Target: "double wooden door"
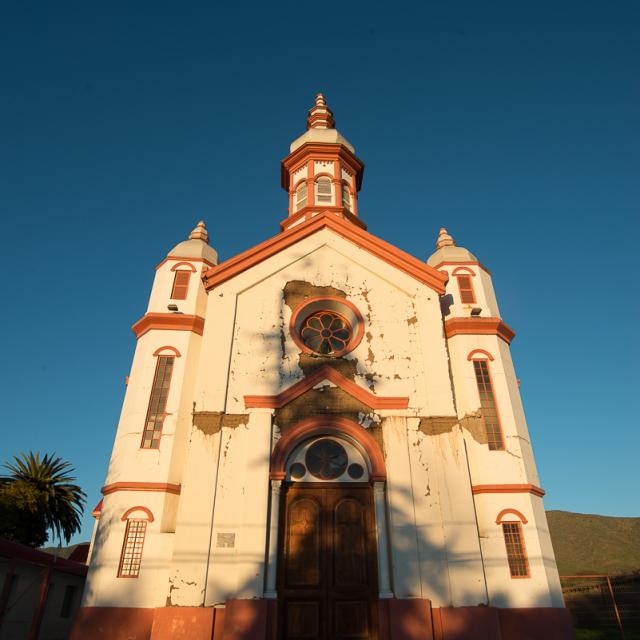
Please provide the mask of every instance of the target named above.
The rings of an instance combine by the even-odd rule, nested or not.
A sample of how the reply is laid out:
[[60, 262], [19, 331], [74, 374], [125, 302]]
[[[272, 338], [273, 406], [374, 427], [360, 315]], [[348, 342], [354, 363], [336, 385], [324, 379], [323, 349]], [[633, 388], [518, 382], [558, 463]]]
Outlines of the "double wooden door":
[[377, 562], [375, 521], [371, 487], [367, 485], [319, 483], [289, 485], [285, 490], [280, 531], [278, 586], [279, 612], [279, 638], [289, 640], [377, 640]]

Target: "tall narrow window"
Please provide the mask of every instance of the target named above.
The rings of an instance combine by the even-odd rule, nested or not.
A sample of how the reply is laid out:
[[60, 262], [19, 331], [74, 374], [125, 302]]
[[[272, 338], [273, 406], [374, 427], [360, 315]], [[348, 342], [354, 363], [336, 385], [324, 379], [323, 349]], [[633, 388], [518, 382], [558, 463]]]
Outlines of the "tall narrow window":
[[473, 288], [471, 276], [465, 275], [458, 275], [457, 278], [460, 295], [461, 303], [475, 303], [476, 301]]
[[504, 450], [504, 445], [503, 438], [497, 410], [491, 378], [489, 373], [488, 362], [485, 360], [473, 360], [475, 374], [481, 405], [481, 410], [488, 441], [488, 446], [490, 450]]
[[186, 300], [191, 273], [192, 272], [185, 270], [176, 270], [174, 280], [171, 296], [171, 299], [182, 300]]
[[302, 182], [297, 188], [295, 194], [295, 212], [299, 211], [307, 205], [307, 186], [306, 182]]
[[345, 183], [342, 183], [342, 204], [346, 209], [351, 210], [351, 199], [349, 190], [349, 186]]
[[316, 186], [316, 204], [324, 203], [331, 204], [333, 199], [332, 196], [332, 184], [330, 179], [326, 177], [322, 177], [317, 179]]
[[159, 356], [156, 368], [141, 446], [144, 448], [159, 449], [162, 428], [165, 414], [167, 399], [173, 366], [175, 360], [174, 356]]
[[521, 524], [518, 522], [510, 522], [508, 523], [502, 523], [503, 534], [505, 542], [508, 562], [512, 578], [529, 577], [529, 565], [524, 544]]
[[128, 519], [123, 544], [118, 572], [118, 577], [127, 578], [137, 578], [139, 575], [147, 523], [147, 520], [137, 519]]

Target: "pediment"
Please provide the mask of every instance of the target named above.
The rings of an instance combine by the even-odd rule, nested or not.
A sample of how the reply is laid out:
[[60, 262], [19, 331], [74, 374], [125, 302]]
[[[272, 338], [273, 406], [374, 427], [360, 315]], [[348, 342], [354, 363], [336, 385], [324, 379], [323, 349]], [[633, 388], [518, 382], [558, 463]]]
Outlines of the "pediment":
[[340, 373], [330, 365], [324, 365], [276, 395], [244, 395], [245, 408], [269, 408], [278, 409], [288, 404], [309, 390], [326, 381], [334, 385], [372, 409], [407, 409], [409, 401], [408, 397], [379, 396], [363, 388]]

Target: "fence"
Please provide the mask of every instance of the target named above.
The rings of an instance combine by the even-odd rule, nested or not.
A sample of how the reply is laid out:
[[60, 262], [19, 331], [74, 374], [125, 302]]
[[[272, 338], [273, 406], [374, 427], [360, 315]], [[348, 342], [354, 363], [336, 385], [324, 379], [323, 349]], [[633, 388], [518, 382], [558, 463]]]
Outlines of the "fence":
[[614, 576], [603, 575], [561, 576], [561, 581], [565, 603], [573, 616], [575, 628], [602, 633], [599, 635], [586, 635], [582, 637], [610, 639], [619, 638], [623, 640], [640, 640], [640, 572], [630, 574]]

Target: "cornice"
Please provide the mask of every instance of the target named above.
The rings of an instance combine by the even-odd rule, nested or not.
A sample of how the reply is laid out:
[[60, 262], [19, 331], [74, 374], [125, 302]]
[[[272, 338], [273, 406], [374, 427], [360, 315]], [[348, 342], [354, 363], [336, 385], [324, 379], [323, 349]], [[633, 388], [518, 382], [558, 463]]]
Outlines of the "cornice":
[[446, 337], [450, 338], [456, 335], [496, 335], [509, 344], [515, 336], [515, 332], [505, 323], [499, 318], [481, 318], [458, 317], [446, 320], [444, 324]]
[[545, 491], [541, 488], [532, 484], [486, 484], [482, 485], [472, 485], [472, 492], [474, 495], [488, 493], [530, 493], [539, 497], [543, 497], [545, 495]]
[[448, 277], [411, 255], [328, 211], [325, 211], [232, 258], [206, 271], [203, 278], [206, 290], [208, 291], [298, 242], [325, 228], [332, 231], [433, 289], [441, 296], [446, 292], [445, 285]]
[[101, 493], [105, 496], [112, 493], [120, 491], [136, 491], [161, 492], [179, 495], [181, 491], [181, 484], [147, 482], [116, 482], [104, 486], [101, 490]]
[[132, 330], [138, 339], [152, 329], [171, 330], [191, 331], [199, 335], [203, 335], [204, 321], [204, 317], [188, 314], [150, 312], [146, 314], [132, 326]]

